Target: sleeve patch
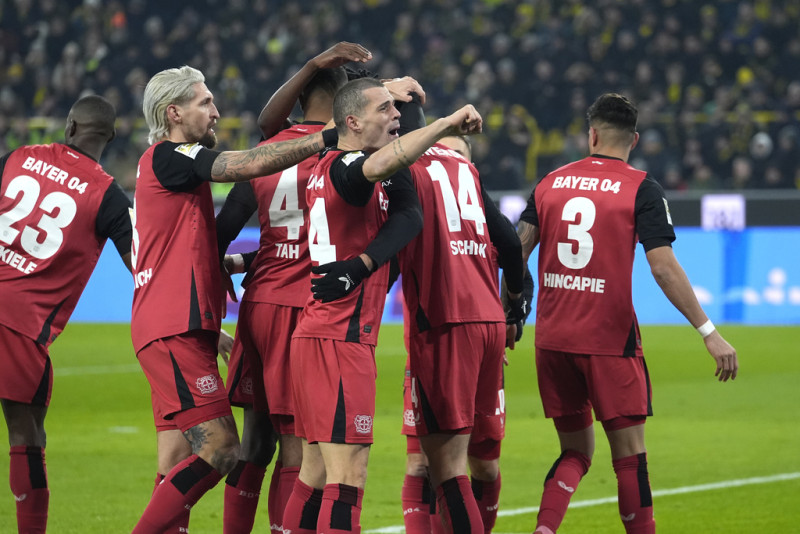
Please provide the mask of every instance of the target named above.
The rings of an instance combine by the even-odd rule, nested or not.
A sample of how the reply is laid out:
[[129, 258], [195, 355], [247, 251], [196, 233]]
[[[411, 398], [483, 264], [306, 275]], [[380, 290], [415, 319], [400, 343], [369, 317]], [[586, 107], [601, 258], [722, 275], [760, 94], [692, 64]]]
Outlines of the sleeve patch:
[[198, 153], [202, 150], [202, 146], [197, 143], [193, 143], [189, 144], [184, 144], [178, 145], [175, 149], [175, 151], [191, 158], [191, 159], [195, 159]]
[[341, 160], [344, 164], [348, 166], [365, 155], [362, 151], [356, 151], [354, 152], [350, 152], [343, 156]]

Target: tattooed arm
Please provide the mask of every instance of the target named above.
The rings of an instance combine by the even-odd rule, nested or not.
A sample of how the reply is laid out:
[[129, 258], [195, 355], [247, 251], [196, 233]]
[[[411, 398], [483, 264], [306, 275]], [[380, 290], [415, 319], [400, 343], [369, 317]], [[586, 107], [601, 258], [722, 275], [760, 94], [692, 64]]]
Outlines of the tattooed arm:
[[437, 120], [425, 127], [408, 133], [370, 155], [364, 163], [363, 172], [366, 178], [372, 182], [382, 181], [401, 169], [409, 166], [415, 161], [429, 148], [439, 140], [450, 135], [469, 135], [481, 133], [482, 120], [480, 115], [473, 106], [467, 105], [449, 116]]
[[[214, 161], [211, 170], [211, 180], [218, 182], [236, 182], [276, 173], [292, 166], [321, 150], [326, 146], [323, 140], [323, 131], [295, 139], [266, 144], [249, 150], [239, 151], [226, 151], [219, 154]], [[334, 130], [327, 130], [325, 135], [331, 135]]]

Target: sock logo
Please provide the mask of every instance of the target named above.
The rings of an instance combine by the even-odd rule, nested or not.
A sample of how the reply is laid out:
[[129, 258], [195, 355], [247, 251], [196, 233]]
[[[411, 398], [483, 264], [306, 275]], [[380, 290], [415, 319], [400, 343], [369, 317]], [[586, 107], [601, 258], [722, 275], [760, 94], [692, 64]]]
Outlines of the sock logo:
[[27, 498], [27, 494], [25, 493], [20, 495], [19, 496], [15, 495], [14, 496], [16, 502], [20, 502], [24, 501]]
[[633, 520], [635, 518], [636, 514], [635, 512], [628, 515], [624, 515], [620, 514], [621, 520], [625, 522], [629, 522]]
[[499, 507], [499, 503], [492, 506], [487, 506], [486, 505], [485, 510], [490, 512], [492, 511], [496, 511]]
[[574, 488], [567, 485], [562, 481], [559, 480], [558, 482], [558, 486], [570, 493], [574, 493], [575, 489]]

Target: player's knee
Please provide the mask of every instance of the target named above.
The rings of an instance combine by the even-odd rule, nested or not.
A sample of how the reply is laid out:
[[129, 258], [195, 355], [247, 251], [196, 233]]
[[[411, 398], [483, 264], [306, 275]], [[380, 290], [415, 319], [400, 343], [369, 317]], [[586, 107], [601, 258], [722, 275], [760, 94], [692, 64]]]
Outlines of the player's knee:
[[499, 475], [499, 464], [498, 460], [485, 460], [472, 457], [469, 457], [469, 464], [471, 477], [478, 480], [487, 481], [493, 481], [497, 479]]
[[227, 443], [216, 448], [213, 452], [209, 463], [222, 475], [227, 475], [235, 466], [238, 461], [240, 448], [238, 440], [234, 443]]

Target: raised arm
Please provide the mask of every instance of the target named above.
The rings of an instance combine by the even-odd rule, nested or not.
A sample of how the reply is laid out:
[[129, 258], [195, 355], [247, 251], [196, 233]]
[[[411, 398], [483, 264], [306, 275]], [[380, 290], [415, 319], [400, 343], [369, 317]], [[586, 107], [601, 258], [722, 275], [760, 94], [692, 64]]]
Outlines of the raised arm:
[[645, 255], [651, 268], [651, 273], [665, 295], [670, 301], [702, 335], [707, 349], [717, 364], [715, 375], [722, 381], [736, 378], [738, 371], [738, 358], [735, 350], [717, 331], [706, 315], [696, 297], [687, 276], [675, 257], [672, 248], [667, 245], [649, 250]]
[[382, 181], [399, 170], [408, 167], [428, 149], [440, 139], [452, 135], [472, 135], [482, 132], [482, 118], [472, 105], [467, 105], [450, 115], [437, 120], [425, 127], [411, 132], [395, 140], [369, 156], [363, 166], [363, 172], [366, 178], [372, 182]]
[[265, 139], [269, 139], [280, 130], [286, 118], [290, 116], [295, 104], [303, 90], [319, 69], [335, 68], [350, 62], [366, 62], [372, 58], [372, 54], [365, 48], [358, 44], [346, 42], [340, 42], [310, 60], [274, 93], [262, 110], [258, 118], [258, 125]]

